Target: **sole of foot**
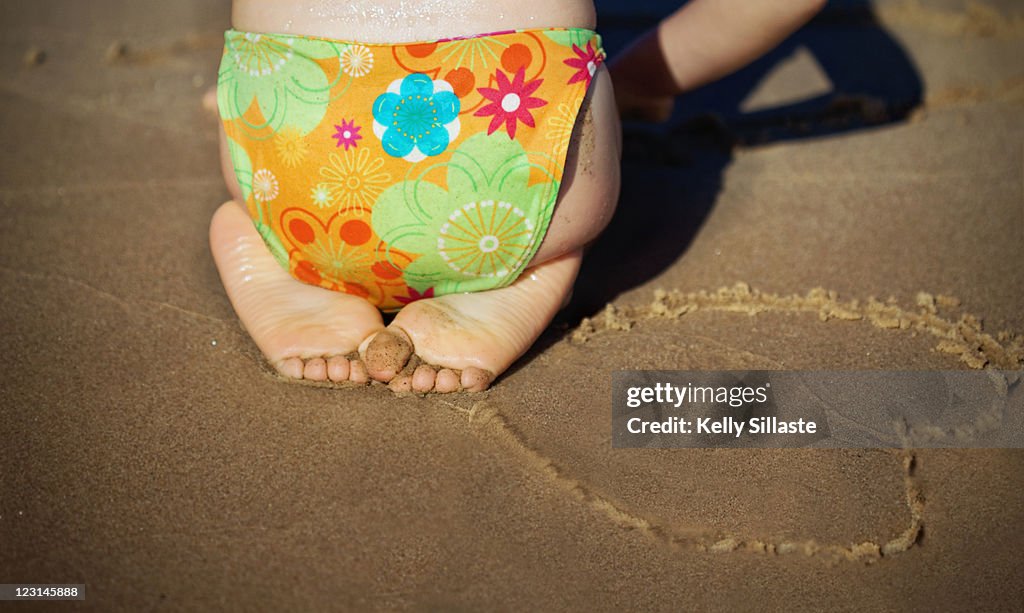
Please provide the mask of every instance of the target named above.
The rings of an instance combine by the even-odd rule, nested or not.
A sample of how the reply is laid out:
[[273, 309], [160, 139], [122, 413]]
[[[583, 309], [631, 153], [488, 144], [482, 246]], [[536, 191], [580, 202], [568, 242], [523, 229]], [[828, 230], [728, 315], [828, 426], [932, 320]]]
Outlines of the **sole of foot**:
[[225, 289], [238, 317], [263, 354], [278, 373], [287, 378], [320, 381], [367, 383], [370, 379], [366, 366], [355, 354], [361, 342], [384, 327], [378, 310], [361, 298], [306, 284], [294, 278], [277, 263], [260, 237], [246, 211], [232, 200], [219, 207], [211, 222], [210, 233], [211, 249]]
[[386, 383], [396, 392], [425, 392], [483, 391], [536, 341], [569, 296], [580, 266], [582, 251], [576, 251], [527, 269], [516, 281], [507, 287], [478, 293], [450, 294], [415, 302], [403, 308], [386, 329], [366, 339], [359, 347], [370, 378]]

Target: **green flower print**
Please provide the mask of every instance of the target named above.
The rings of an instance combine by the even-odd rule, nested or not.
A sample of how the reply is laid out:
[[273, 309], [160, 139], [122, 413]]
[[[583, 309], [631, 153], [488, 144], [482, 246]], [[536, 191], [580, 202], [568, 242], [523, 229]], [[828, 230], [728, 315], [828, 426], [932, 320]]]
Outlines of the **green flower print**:
[[404, 279], [409, 286], [421, 292], [433, 288], [436, 294], [484, 290], [505, 285], [514, 280], [531, 258], [543, 236], [558, 189], [558, 181], [543, 182], [529, 186], [532, 165], [521, 145], [502, 134], [478, 134], [469, 138], [454, 151], [447, 166], [447, 190], [432, 182], [421, 179], [401, 182], [385, 190], [375, 202], [372, 217], [373, 230], [392, 248], [420, 256], [404, 269]]
[[252, 164], [249, 156], [245, 149], [234, 140], [229, 137], [227, 139], [227, 146], [234, 170], [235, 177], [237, 178], [243, 198], [247, 200], [251, 194], [253, 174]]
[[277, 132], [286, 122], [304, 133], [310, 132], [321, 122], [327, 110], [331, 89], [336, 83], [330, 83], [322, 68], [315, 60], [340, 57], [346, 46], [324, 40], [299, 38], [277, 35], [227, 31], [226, 36], [226, 49], [218, 77], [218, 103], [223, 119], [234, 119], [243, 116], [255, 99], [265, 120], [265, 124], [248, 126], [255, 131], [268, 126]]
[[[250, 158], [244, 148], [235, 141], [229, 137], [226, 143], [243, 198], [248, 201], [253, 192], [254, 174]], [[271, 229], [265, 219], [265, 207], [264, 198], [256, 197], [256, 204], [258, 208], [259, 217], [253, 220], [255, 227], [273, 256], [283, 267], [287, 268], [288, 256], [287, 251], [277, 236]]]
[[591, 40], [594, 34], [591, 30], [570, 28], [561, 30], [545, 30], [543, 33], [547, 38], [560, 45], [568, 47], [576, 46], [583, 47]]

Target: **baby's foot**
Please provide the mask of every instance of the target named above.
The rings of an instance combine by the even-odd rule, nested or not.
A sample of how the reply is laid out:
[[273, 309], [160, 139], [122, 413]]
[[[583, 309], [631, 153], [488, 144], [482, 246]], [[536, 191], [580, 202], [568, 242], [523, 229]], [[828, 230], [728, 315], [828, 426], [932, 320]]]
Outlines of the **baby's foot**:
[[218, 114], [217, 90], [215, 86], [208, 88], [201, 98], [201, 104], [204, 110], [214, 115]]
[[482, 391], [528, 349], [547, 326], [568, 296], [580, 267], [581, 251], [576, 251], [533, 267], [508, 287], [478, 293], [450, 294], [415, 302], [403, 308], [388, 327], [363, 343], [360, 350], [370, 378], [388, 383], [394, 391], [437, 392]]
[[264, 355], [279, 373], [289, 378], [325, 381], [365, 383], [369, 380], [366, 367], [360, 359], [349, 360], [346, 356], [355, 353], [363, 340], [384, 326], [378, 310], [361, 298], [305, 284], [289, 275], [274, 259], [242, 207], [232, 201], [221, 206], [213, 217], [210, 230], [211, 247], [221, 278], [230, 300], [242, 323]]

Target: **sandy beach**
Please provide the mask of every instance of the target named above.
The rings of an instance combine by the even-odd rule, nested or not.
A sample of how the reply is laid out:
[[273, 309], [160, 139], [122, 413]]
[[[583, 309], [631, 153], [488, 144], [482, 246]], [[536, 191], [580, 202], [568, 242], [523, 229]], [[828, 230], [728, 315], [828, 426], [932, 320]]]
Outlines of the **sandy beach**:
[[[627, 124], [622, 198], [614, 222], [586, 259], [574, 300], [531, 351], [485, 393], [398, 397], [382, 385], [337, 388], [284, 382], [273, 373], [234, 316], [210, 254], [207, 235], [211, 213], [228, 198], [218, 163], [216, 120], [199, 102], [213, 84], [231, 9], [227, 1], [140, 2], [47, 0], [0, 4], [0, 135], [0, 260], [2, 341], [0, 397], [0, 583], [86, 583], [87, 601], [59, 605], [100, 610], [887, 610], [1021, 610], [1020, 558], [1024, 542], [1024, 454], [1017, 450], [616, 450], [610, 444], [610, 379], [612, 370], [1021, 369], [1024, 361], [1024, 9], [1014, 1], [837, 1], [778, 52], [732, 78], [685, 97], [667, 128]], [[611, 52], [672, 7], [643, 1], [599, 13]]]

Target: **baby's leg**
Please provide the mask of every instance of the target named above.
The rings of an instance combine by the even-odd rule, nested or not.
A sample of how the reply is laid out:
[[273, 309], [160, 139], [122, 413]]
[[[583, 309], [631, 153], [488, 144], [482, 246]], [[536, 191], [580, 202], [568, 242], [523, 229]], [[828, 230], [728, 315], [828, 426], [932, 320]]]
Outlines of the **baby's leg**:
[[462, 388], [468, 391], [482, 391], [533, 344], [568, 298], [579, 269], [583, 246], [594, 239], [612, 217], [619, 192], [620, 134], [610, 79], [603, 67], [596, 74], [574, 130], [557, 205], [547, 233], [531, 265], [513, 284], [503, 288], [471, 294], [451, 294], [415, 302], [401, 310], [387, 329], [364, 343], [361, 352], [371, 378], [389, 382], [393, 390], [449, 392]]
[[624, 116], [653, 121], [667, 121], [672, 110], [674, 96], [716, 80], [742, 67], [770, 50], [815, 15], [825, 5], [825, 0], [768, 0], [757, 2], [746, 0], [691, 0], [636, 41], [611, 63], [619, 108]]
[[242, 323], [264, 355], [280, 374], [296, 379], [368, 382], [366, 368], [359, 359], [350, 361], [346, 356], [355, 353], [362, 341], [384, 326], [379, 311], [362, 298], [305, 284], [290, 275], [275, 261], [241, 203], [241, 194], [226, 152], [222, 151], [225, 176], [234, 200], [223, 204], [214, 215], [210, 229], [210, 242], [216, 264], [229, 298]]

